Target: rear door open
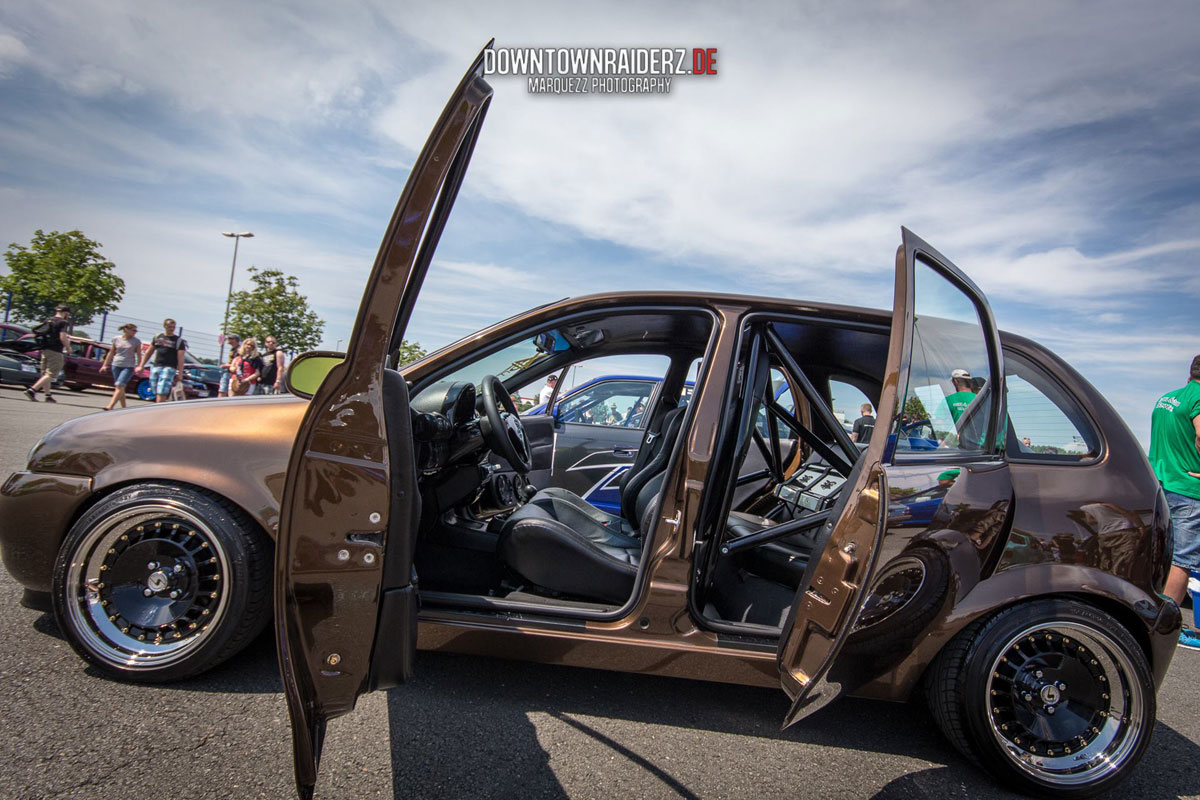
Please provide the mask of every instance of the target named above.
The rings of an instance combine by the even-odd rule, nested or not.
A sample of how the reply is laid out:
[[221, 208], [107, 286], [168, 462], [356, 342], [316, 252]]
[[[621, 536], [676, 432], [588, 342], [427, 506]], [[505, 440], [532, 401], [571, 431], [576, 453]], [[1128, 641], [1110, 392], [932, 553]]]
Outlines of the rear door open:
[[[873, 677], [856, 667], [842, 650], [860, 618], [873, 579], [879, 567], [881, 547], [888, 522], [890, 476], [904, 476], [906, 459], [935, 461], [949, 472], [994, 470], [1007, 480], [1003, 457], [1005, 398], [999, 335], [984, 295], [956, 266], [910, 231], [902, 228], [902, 243], [896, 254], [894, 307], [887, 362], [872, 439], [850, 474], [827, 523], [823, 527], [784, 627], [778, 658], [782, 685], [793, 701], [784, 725], [792, 724]], [[897, 433], [920, 408], [938, 431], [931, 448], [905, 453], [909, 440]]]

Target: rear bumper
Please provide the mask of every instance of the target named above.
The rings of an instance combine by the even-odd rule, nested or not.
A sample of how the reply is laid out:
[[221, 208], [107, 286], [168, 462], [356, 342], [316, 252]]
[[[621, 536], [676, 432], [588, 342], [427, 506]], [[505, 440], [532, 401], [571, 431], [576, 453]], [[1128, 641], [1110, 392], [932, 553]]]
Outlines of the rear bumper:
[[50, 592], [54, 562], [69, 525], [82, 504], [91, 493], [92, 481], [90, 477], [25, 472], [14, 472], [0, 488], [0, 557], [9, 574], [26, 589], [36, 592]]

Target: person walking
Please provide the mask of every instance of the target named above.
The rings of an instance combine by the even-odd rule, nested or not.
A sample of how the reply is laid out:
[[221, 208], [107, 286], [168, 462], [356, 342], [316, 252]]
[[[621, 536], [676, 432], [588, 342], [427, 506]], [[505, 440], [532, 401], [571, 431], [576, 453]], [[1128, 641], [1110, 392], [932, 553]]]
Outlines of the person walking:
[[851, 440], [856, 443], [861, 443], [869, 441], [874, 429], [876, 420], [873, 414], [873, 409], [870, 403], [863, 403], [860, 408], [861, 415], [853, 424], [851, 436]]
[[131, 322], [120, 326], [121, 336], [114, 338], [99, 371], [103, 373], [111, 368], [113, 376], [113, 394], [103, 411], [111, 410], [119, 403], [122, 408], [126, 408], [126, 387], [133, 376], [142, 350], [142, 343], [136, 336], [137, 326]]
[[44, 402], [55, 403], [52, 393], [53, 381], [63, 369], [65, 362], [65, 351], [69, 346], [70, 307], [64, 304], [56, 306], [54, 315], [44, 321], [33, 330], [36, 342], [40, 350], [40, 365], [42, 374], [37, 381], [24, 391], [30, 400], [36, 402], [36, 393], [43, 390], [45, 394]]
[[284, 370], [284, 352], [278, 348], [276, 338], [272, 335], [267, 335], [264, 340], [265, 351], [262, 355], [263, 364], [259, 386], [259, 394], [275, 394], [282, 392], [282, 378]]
[[254, 338], [249, 336], [242, 344], [238, 354], [231, 365], [232, 376], [230, 384], [230, 392], [232, 396], [252, 395], [256, 393], [256, 387], [261, 379], [261, 372], [263, 363]]
[[551, 374], [546, 378], [546, 383], [539, 392], [539, 397], [538, 401], [540, 405], [545, 405], [550, 401], [557, 383], [558, 378], [558, 374]]
[[233, 362], [237, 357], [241, 342], [241, 338], [234, 334], [230, 334], [227, 338], [227, 342], [230, 346], [229, 357], [229, 362], [220, 365], [221, 373], [217, 396], [220, 397], [226, 397], [230, 396], [230, 382], [233, 375], [232, 366]]
[[175, 333], [176, 322], [169, 318], [163, 321], [164, 332], [156, 335], [137, 366], [138, 370], [143, 369], [153, 355], [154, 363], [151, 370], [151, 382], [155, 395], [155, 403], [167, 402], [170, 398], [171, 389], [174, 383], [181, 380], [187, 346], [186, 340]]
[[[1200, 571], [1200, 354], [1192, 360], [1187, 383], [1183, 387], [1164, 394], [1155, 404], [1151, 417], [1150, 462], [1164, 490], [1173, 524], [1174, 540], [1172, 563], [1164, 592], [1182, 606], [1188, 590], [1189, 575]], [[1182, 647], [1200, 650], [1200, 633], [1193, 627], [1184, 625], [1179, 642]]]

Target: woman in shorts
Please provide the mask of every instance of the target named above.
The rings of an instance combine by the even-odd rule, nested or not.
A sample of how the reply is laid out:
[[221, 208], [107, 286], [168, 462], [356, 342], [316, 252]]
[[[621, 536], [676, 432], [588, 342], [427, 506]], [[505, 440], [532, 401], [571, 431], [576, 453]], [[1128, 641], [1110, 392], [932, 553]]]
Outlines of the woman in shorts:
[[123, 335], [114, 339], [110, 348], [100, 369], [101, 374], [111, 368], [113, 375], [113, 395], [104, 410], [111, 410], [119, 403], [122, 408], [126, 408], [126, 387], [133, 376], [138, 359], [141, 354], [142, 343], [136, 338], [137, 326], [132, 323], [127, 323], [119, 328]]

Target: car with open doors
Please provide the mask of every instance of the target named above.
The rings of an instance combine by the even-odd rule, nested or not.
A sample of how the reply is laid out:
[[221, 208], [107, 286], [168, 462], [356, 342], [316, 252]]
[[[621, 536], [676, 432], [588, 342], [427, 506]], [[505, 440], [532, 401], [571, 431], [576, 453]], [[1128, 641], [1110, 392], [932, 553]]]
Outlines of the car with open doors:
[[[73, 648], [100, 671], [126, 680], [165, 681], [193, 675], [236, 654], [274, 616], [300, 796], [312, 797], [326, 724], [353, 710], [360, 694], [404, 683], [420, 648], [784, 688], [792, 702], [782, 717], [789, 726], [845, 694], [901, 701], [922, 693], [954, 747], [1005, 783], [1028, 793], [1078, 798], [1106, 790], [1128, 774], [1147, 747], [1182, 618], [1162, 592], [1171, 555], [1169, 514], [1145, 454], [1108, 403], [1069, 365], [1029, 339], [999, 332], [985, 297], [957, 267], [906, 229], [895, 257], [895, 297], [892, 312], [769, 297], [633, 292], [562, 300], [505, 320], [400, 370], [392, 368], [492, 96], [478, 60], [457, 87], [413, 167], [370, 274], [347, 352], [301, 354], [286, 373], [290, 395], [157, 406], [75, 419], [48, 433], [0, 490], [0, 552], [31, 603], [48, 601]], [[514, 401], [569, 368], [610, 357], [659, 359], [661, 382], [647, 401], [611, 513], [554, 483], [553, 414], [522, 418]], [[853, 443], [830, 405], [850, 387], [879, 410], [870, 441]], [[924, 424], [919, 436], [906, 431], [912, 413]]]

